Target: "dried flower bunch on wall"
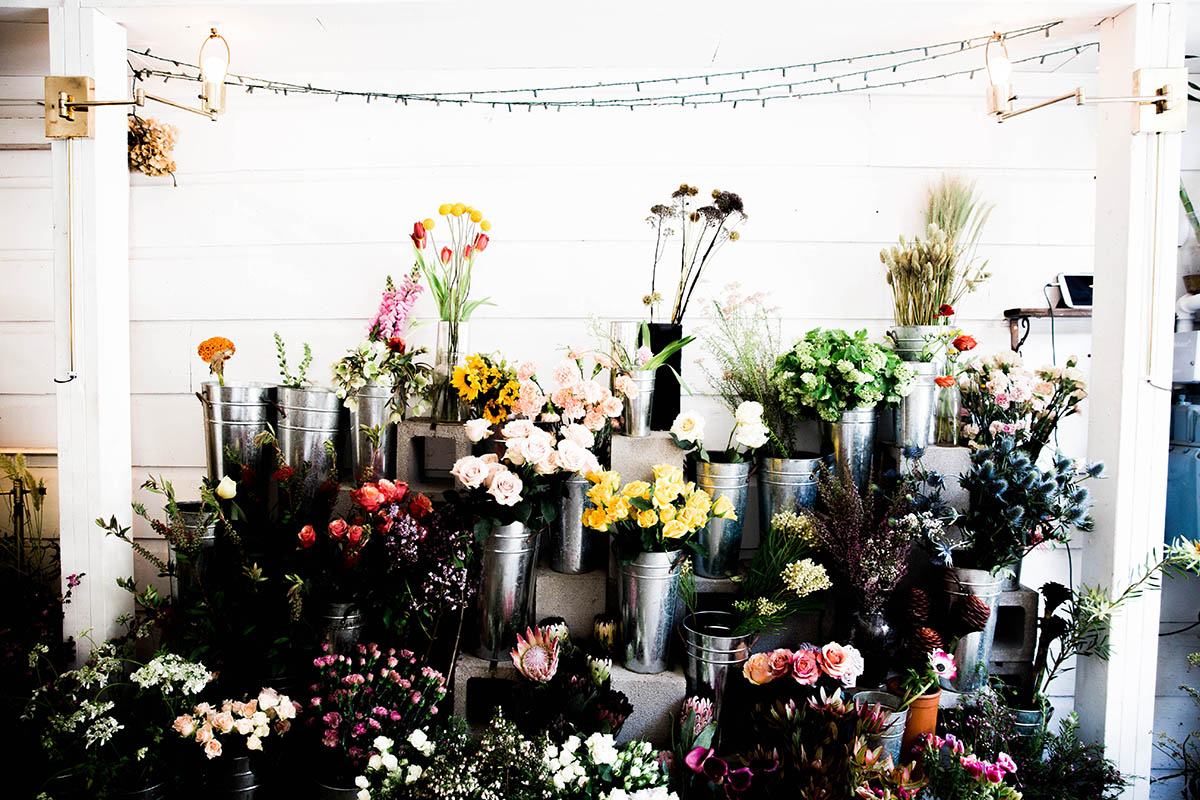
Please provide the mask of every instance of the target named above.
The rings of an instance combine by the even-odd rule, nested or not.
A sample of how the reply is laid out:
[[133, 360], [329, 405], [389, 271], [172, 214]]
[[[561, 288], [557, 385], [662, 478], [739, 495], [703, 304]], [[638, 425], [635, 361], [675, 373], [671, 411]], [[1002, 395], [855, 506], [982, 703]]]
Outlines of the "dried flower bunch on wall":
[[176, 127], [159, 120], [130, 115], [128, 119], [129, 125], [128, 140], [130, 169], [154, 177], [158, 177], [174, 173], [176, 169], [173, 152], [178, 136]]

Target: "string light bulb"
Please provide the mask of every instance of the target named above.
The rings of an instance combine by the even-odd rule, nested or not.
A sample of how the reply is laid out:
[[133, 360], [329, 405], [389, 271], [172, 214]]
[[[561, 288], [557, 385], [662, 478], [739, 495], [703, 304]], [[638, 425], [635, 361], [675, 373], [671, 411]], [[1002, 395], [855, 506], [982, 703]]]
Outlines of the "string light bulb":
[[[987, 90], [988, 112], [990, 116], [999, 116], [1011, 111], [1013, 96], [1011, 80], [1013, 66], [1002, 34], [996, 33], [989, 40], [985, 50], [985, 65], [989, 82]], [[991, 49], [994, 42], [998, 42], [999, 46], [995, 52]]]
[[217, 32], [216, 28], [211, 28], [211, 32], [202, 45], [199, 58], [202, 87], [201, 101], [203, 110], [215, 114], [221, 114], [225, 108], [225, 81], [227, 76], [231, 53], [227, 40]]

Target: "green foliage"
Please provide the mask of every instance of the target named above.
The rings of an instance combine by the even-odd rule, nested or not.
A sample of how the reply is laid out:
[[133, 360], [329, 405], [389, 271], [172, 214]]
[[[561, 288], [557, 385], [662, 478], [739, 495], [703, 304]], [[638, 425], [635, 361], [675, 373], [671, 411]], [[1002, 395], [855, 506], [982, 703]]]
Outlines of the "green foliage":
[[288, 388], [299, 389], [304, 387], [307, 382], [307, 370], [311, 363], [312, 359], [311, 349], [309, 343], [303, 343], [304, 356], [301, 362], [296, 376], [291, 376], [287, 363], [286, 349], [281, 335], [276, 331], [274, 335], [281, 378], [281, 385]]
[[1060, 723], [1059, 732], [1048, 736], [1043, 757], [1022, 763], [1015, 778], [1025, 800], [1114, 800], [1121, 795], [1129, 781], [1118, 771], [1114, 763], [1105, 757], [1103, 747], [1095, 743], [1084, 743], [1079, 736], [1079, 724], [1076, 714], [1072, 713]]

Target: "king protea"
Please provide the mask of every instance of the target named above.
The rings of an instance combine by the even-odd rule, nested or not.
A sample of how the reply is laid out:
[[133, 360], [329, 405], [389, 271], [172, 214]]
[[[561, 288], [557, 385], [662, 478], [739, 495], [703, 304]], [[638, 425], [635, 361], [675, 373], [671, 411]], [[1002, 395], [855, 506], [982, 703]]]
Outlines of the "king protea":
[[559, 640], [551, 637], [539, 627], [526, 630], [525, 636], [517, 635], [517, 645], [511, 652], [511, 657], [518, 672], [527, 678], [539, 683], [548, 683], [557, 672]]

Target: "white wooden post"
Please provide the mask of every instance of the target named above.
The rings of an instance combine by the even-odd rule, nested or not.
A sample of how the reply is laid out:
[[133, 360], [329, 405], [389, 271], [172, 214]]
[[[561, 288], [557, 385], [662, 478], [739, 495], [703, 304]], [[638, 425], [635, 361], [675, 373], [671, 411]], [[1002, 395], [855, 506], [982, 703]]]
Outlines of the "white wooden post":
[[[1099, 105], [1098, 114], [1093, 359], [1089, 441], [1090, 459], [1105, 462], [1108, 478], [1094, 484], [1096, 529], [1084, 547], [1083, 578], [1088, 584], [1122, 588], [1151, 552], [1161, 549], [1163, 541], [1172, 348], [1175, 254], [1181, 134], [1131, 134], [1133, 112], [1128, 104]], [[1134, 783], [1124, 796], [1141, 800], [1149, 797], [1159, 606], [1159, 593], [1147, 593], [1111, 623], [1112, 658], [1107, 662], [1081, 658], [1076, 677], [1076, 704], [1085, 737], [1102, 742], [1108, 755]], [[1184, 2], [1142, 2], [1100, 23], [1100, 96], [1130, 96], [1135, 68], [1183, 66]]]
[[[114, 515], [125, 524], [131, 523], [131, 479], [129, 300], [128, 259], [129, 194], [125, 107], [96, 108], [95, 137], [52, 142], [56, 372], [57, 389], [57, 428], [62, 576], [87, 573], [66, 610], [65, 634], [77, 636], [89, 629], [97, 642], [119, 631], [114, 620], [132, 610], [132, 597], [114, 583], [117, 578], [133, 575], [133, 555], [127, 544], [103, 534], [94, 521]], [[94, 9], [81, 9], [77, 0], [67, 0], [62, 7], [48, 9], [52, 74], [93, 76], [97, 100], [129, 98], [125, 29]], [[79, 642], [79, 657], [87, 655], [87, 642]]]

